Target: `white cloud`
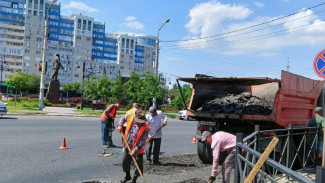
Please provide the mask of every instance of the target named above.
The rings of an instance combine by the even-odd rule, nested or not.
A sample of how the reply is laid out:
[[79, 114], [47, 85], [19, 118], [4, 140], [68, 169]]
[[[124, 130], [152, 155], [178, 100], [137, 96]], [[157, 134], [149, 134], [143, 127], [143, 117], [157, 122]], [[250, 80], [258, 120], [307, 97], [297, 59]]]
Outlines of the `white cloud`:
[[[222, 4], [218, 2], [208, 2], [202, 3], [197, 5], [191, 9], [189, 14], [190, 20], [185, 26], [189, 31], [190, 33], [187, 38], [191, 38], [194, 39], [200, 37], [204, 37], [217, 34], [221, 32], [224, 26], [223, 25], [224, 20], [239, 20], [247, 18], [252, 12], [251, 10], [243, 6], [226, 4]], [[205, 43], [201, 41], [192, 40], [181, 43], [181, 45], [190, 43], [191, 44], [195, 43], [203, 47], [205, 46]]]
[[77, 10], [85, 12], [89, 12], [92, 13], [98, 11], [97, 9], [93, 8], [82, 2], [72, 1], [71, 1], [67, 4], [62, 4], [62, 9], [65, 10], [69, 10], [74, 9], [72, 10]]
[[260, 8], [264, 7], [266, 5], [264, 3], [258, 2], [254, 2], [254, 5]]
[[[244, 21], [253, 11], [241, 5], [222, 4], [218, 2], [208, 2], [197, 5], [191, 9], [189, 15], [190, 21], [185, 25], [189, 32], [187, 36], [182, 39], [186, 40], [182, 42], [178, 46], [188, 49], [208, 49], [225, 54], [245, 54], [260, 51], [260, 55], [265, 55], [278, 54], [270, 50], [280, 49], [286, 47], [304, 45], [315, 46], [324, 44], [325, 38], [323, 35], [325, 34], [325, 22], [319, 19], [310, 9], [285, 19], [281, 19], [277, 21], [271, 21], [284, 15], [273, 17], [261, 17], [248, 21]], [[263, 26], [255, 26], [261, 24]], [[189, 39], [197, 39], [195, 40], [187, 40]], [[269, 23], [264, 23], [269, 21]], [[246, 29], [248, 27], [252, 28]]]
[[133, 29], [143, 29], [144, 27], [144, 25], [138, 21], [137, 22], [136, 17], [130, 16], [128, 17], [126, 17], [125, 20], [126, 22], [124, 24], [125, 26]]

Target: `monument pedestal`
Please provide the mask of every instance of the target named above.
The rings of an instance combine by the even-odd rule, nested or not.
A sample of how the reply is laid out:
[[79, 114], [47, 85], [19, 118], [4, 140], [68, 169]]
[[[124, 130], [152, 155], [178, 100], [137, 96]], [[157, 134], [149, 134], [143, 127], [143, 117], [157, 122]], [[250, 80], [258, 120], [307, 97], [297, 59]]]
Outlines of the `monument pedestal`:
[[49, 88], [46, 94], [46, 99], [50, 101], [52, 104], [56, 104], [60, 103], [60, 83], [61, 82], [52, 80], [50, 83]]

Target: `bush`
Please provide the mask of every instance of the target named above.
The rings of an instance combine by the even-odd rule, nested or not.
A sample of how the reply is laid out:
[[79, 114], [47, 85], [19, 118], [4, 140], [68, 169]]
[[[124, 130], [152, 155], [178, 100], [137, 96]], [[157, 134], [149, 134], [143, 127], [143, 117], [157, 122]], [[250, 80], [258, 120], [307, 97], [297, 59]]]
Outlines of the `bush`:
[[[66, 103], [71, 103], [76, 104], [81, 103], [81, 97], [71, 97], [73, 98], [68, 98]], [[84, 97], [83, 99], [83, 102], [84, 104], [88, 102], [87, 101]]]

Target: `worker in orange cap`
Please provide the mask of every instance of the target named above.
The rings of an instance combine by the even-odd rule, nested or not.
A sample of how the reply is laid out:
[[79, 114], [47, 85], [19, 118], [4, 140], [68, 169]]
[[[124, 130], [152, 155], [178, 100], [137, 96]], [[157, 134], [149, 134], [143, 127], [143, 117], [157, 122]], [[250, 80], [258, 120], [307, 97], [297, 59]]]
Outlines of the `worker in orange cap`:
[[108, 148], [113, 147], [117, 147], [113, 144], [112, 137], [112, 132], [113, 132], [115, 128], [114, 124], [115, 116], [116, 118], [117, 109], [122, 107], [120, 103], [116, 103], [118, 104], [112, 104], [107, 106], [107, 107], [103, 112], [100, 117], [101, 125], [101, 139], [103, 143], [103, 147], [104, 146]]

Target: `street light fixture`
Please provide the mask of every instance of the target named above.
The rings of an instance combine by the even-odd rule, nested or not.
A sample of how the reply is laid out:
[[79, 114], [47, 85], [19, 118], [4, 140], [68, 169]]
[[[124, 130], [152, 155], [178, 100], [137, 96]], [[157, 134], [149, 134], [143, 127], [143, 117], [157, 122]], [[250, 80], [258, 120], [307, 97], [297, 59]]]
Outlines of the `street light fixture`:
[[[159, 33], [160, 31], [164, 26], [166, 24], [170, 21], [170, 19], [166, 19], [164, 23], [159, 27], [156, 39], [156, 52], [155, 67], [155, 74], [158, 78], [158, 66], [159, 50]], [[156, 107], [156, 93], [153, 99], [153, 106]]]
[[44, 86], [45, 68], [45, 59], [46, 45], [48, 37], [48, 31], [49, 23], [48, 21], [49, 17], [49, 13], [50, 9], [55, 2], [57, 2], [57, 0], [53, 0], [49, 5], [47, 8], [47, 11], [45, 23], [45, 28], [43, 41], [42, 54], [41, 74], [40, 85], [39, 105], [39, 110], [43, 110], [44, 102]]

